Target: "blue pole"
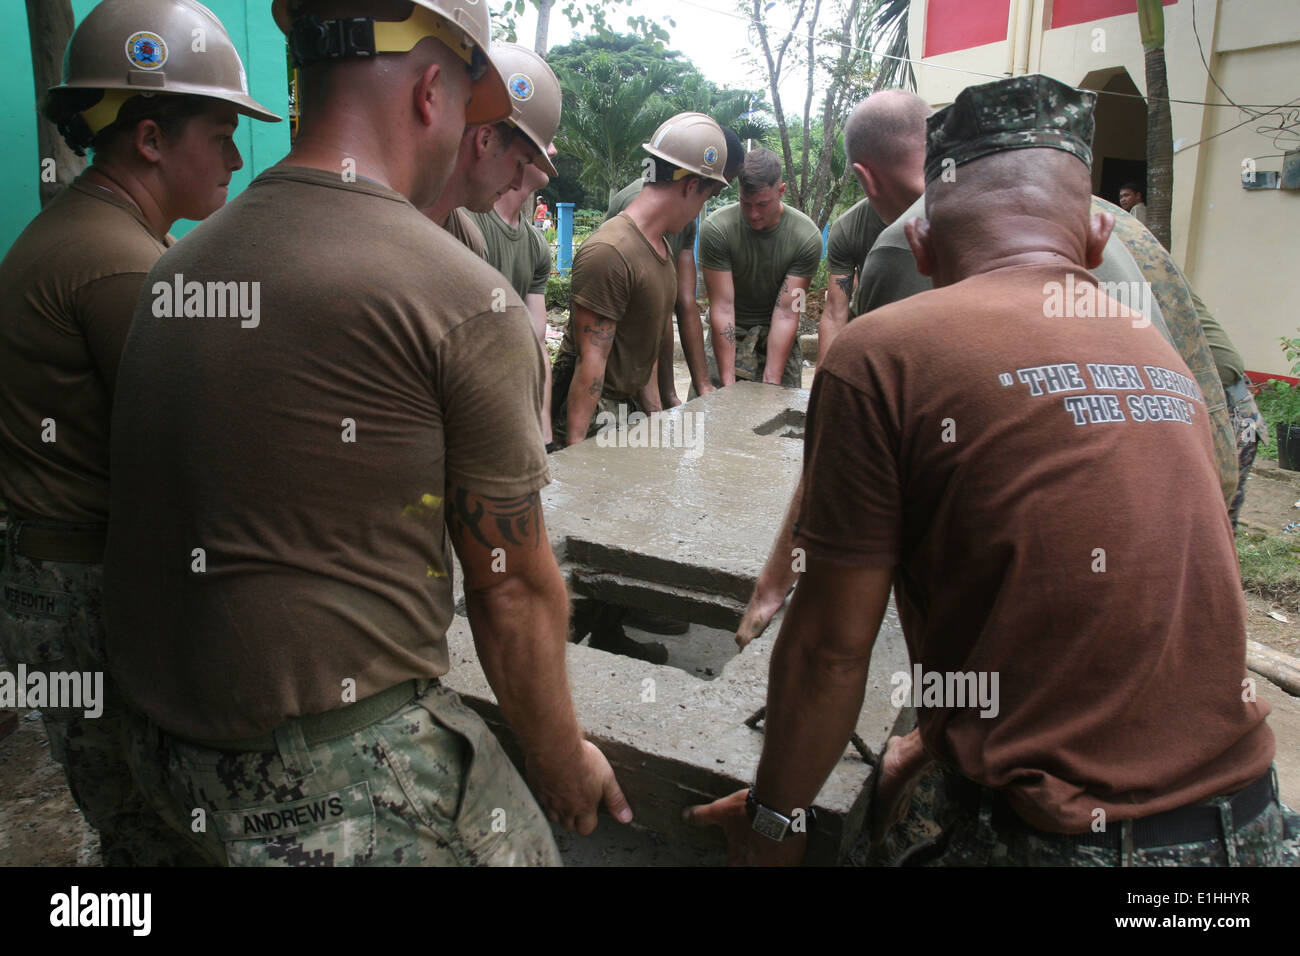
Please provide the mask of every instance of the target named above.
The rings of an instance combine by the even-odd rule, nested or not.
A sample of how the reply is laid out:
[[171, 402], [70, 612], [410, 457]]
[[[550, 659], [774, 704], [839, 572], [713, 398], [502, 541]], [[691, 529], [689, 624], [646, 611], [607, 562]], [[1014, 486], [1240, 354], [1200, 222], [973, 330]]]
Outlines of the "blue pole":
[[823, 228], [822, 232], [823, 244], [823, 258], [825, 258], [827, 249], [830, 224], [829, 221]]
[[561, 274], [567, 274], [571, 268], [573, 253], [572, 245], [573, 235], [573, 213], [574, 203], [568, 202], [557, 202], [557, 213], [558, 231], [557, 240], [558, 246], [557, 251], [558, 267], [557, 271]]

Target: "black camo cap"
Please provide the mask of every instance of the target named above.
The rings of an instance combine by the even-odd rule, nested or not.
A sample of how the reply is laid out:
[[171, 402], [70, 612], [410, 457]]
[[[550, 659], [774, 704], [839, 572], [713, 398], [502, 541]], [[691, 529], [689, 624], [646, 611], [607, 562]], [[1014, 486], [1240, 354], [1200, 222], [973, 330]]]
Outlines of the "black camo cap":
[[1055, 148], [1069, 152], [1091, 167], [1096, 93], [1076, 89], [1039, 73], [997, 81], [964, 89], [952, 104], [927, 118], [927, 146], [925, 177], [927, 185], [942, 174], [945, 159], [952, 159], [956, 167], [993, 153], [1020, 148]]

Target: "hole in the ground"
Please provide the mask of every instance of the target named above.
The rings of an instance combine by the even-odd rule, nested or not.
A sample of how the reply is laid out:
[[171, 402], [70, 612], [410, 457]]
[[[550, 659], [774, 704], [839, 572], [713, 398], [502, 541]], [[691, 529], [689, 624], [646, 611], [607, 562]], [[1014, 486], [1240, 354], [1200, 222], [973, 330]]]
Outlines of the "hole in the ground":
[[763, 436], [775, 434], [779, 437], [798, 439], [802, 440], [804, 436], [806, 415], [803, 410], [786, 408], [771, 419], [757, 426], [753, 430], [755, 434]]
[[[618, 656], [636, 657], [679, 669], [700, 680], [711, 681], [720, 676], [723, 666], [737, 653], [733, 630], [725, 630], [638, 609], [604, 605], [605, 609], [587, 627], [594, 626], [591, 636], [582, 641], [591, 647]], [[666, 630], [679, 630], [681, 633], [662, 633]], [[654, 644], [662, 645], [662, 651], [652, 648]]]

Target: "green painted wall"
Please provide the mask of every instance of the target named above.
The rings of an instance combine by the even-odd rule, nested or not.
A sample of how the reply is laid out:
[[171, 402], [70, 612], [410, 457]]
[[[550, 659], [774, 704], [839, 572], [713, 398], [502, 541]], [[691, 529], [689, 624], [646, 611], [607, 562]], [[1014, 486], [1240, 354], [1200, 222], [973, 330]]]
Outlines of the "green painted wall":
[[[278, 124], [261, 123], [242, 116], [235, 138], [245, 166], [232, 177], [230, 192], [232, 198], [264, 169], [278, 161], [289, 149], [288, 108], [288, 85], [284, 38], [272, 20], [269, 0], [203, 0], [222, 21], [245, 62], [251, 96], [286, 120]], [[6, 250], [30, 220], [39, 212], [39, 185], [40, 163], [37, 141], [37, 95], [33, 83], [25, 4], [16, 0], [0, 1], [0, 35], [23, 39], [11, 44], [10, 59], [0, 66], [0, 78], [7, 95], [0, 99], [0, 140], [6, 144], [0, 162], [0, 250]], [[78, 22], [96, 5], [97, 0], [72, 0], [73, 13]], [[181, 236], [195, 224], [184, 219], [174, 224], [173, 235]]]

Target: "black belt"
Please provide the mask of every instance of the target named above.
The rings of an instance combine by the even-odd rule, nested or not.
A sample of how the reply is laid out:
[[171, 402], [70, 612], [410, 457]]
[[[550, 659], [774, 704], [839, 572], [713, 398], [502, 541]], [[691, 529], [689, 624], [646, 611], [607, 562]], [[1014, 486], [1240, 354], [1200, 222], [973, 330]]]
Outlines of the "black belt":
[[106, 544], [106, 524], [77, 524], [56, 522], [39, 519], [34, 521], [11, 516], [8, 538], [10, 549], [15, 553], [31, 559], [90, 564], [102, 563]]
[[[1201, 803], [1176, 808], [1160, 813], [1127, 821], [1131, 826], [1134, 850], [1216, 840], [1224, 835], [1219, 807], [1211, 803]], [[1073, 845], [1118, 849], [1122, 847], [1123, 827], [1120, 823], [1109, 823], [1104, 831], [1078, 834], [1063, 834], [1037, 829], [1024, 822], [1000, 793], [990, 791], [993, 798], [992, 822], [995, 829], [1027, 833], [1043, 840]], [[1228, 797], [1234, 829], [1250, 823], [1274, 801], [1271, 767], [1260, 778]], [[962, 778], [959, 794], [979, 807], [979, 793], [985, 789]]]

